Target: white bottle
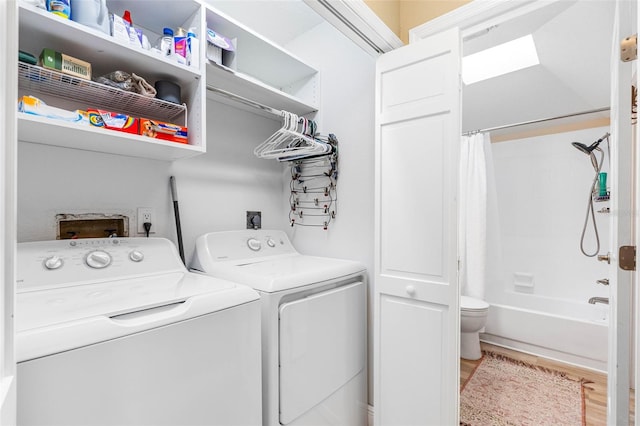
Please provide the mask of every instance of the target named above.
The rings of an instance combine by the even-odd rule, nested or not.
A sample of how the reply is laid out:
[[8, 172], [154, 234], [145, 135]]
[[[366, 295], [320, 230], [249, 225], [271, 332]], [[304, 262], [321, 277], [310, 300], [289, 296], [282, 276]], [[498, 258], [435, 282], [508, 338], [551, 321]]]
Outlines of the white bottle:
[[195, 29], [191, 28], [187, 34], [187, 64], [195, 68], [199, 68], [199, 60], [200, 56], [199, 49], [199, 41], [196, 36]]
[[163, 28], [163, 36], [158, 40], [157, 47], [163, 56], [171, 57], [173, 55], [174, 49], [173, 30], [170, 28]]

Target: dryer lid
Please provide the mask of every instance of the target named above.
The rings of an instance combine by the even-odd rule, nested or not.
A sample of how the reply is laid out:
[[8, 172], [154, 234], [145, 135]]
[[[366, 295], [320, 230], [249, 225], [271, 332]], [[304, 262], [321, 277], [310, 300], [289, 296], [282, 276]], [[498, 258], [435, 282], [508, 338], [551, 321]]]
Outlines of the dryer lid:
[[217, 277], [247, 285], [257, 290], [269, 293], [286, 290], [362, 273], [365, 269], [363, 265], [358, 262], [346, 260], [293, 254], [266, 258], [247, 263], [228, 263], [222, 262], [211, 264], [205, 273]]

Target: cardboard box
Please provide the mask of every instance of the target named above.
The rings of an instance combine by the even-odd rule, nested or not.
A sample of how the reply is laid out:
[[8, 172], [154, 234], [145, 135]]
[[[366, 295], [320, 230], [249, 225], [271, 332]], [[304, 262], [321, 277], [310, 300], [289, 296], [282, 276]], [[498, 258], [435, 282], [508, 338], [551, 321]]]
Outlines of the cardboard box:
[[89, 115], [89, 121], [92, 126], [101, 127], [106, 129], [119, 131], [134, 134], [138, 134], [139, 130], [140, 119], [138, 118], [129, 116], [125, 114], [118, 113], [95, 109], [88, 109], [87, 111]]
[[62, 73], [87, 80], [91, 80], [91, 64], [87, 62], [64, 54], [45, 47], [42, 51], [39, 57], [39, 64], [43, 67], [62, 72]]
[[188, 142], [188, 134], [187, 127], [184, 127], [173, 124], [160, 121], [141, 118], [139, 127], [140, 135], [163, 140], [187, 144]]

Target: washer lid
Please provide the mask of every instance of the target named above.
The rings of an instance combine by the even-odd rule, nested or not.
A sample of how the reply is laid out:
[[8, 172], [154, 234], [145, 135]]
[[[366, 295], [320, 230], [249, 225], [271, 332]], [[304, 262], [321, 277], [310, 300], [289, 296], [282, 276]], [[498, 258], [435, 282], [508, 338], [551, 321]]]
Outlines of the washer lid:
[[460, 300], [460, 304], [461, 310], [472, 311], [484, 310], [488, 309], [490, 305], [485, 301], [467, 296], [461, 296]]
[[225, 279], [247, 285], [257, 290], [271, 293], [317, 283], [363, 272], [365, 268], [358, 262], [346, 260], [293, 254], [280, 256], [267, 257], [247, 263], [230, 263], [220, 262], [209, 266], [205, 273]]
[[17, 359], [21, 361], [108, 340], [229, 308], [259, 299], [259, 295], [249, 288], [215, 278], [187, 272], [178, 272], [138, 278], [21, 293], [16, 294], [16, 317]]

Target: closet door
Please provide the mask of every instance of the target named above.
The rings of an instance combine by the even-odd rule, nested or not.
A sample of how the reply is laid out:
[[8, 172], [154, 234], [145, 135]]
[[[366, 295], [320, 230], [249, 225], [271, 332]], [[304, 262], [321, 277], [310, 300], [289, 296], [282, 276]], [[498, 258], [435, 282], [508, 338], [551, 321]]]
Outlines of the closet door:
[[459, 351], [459, 311], [457, 273], [457, 189], [460, 135], [460, 32], [455, 28], [388, 53], [378, 59], [376, 75], [375, 283], [374, 390], [375, 425], [437, 425], [458, 424]]

